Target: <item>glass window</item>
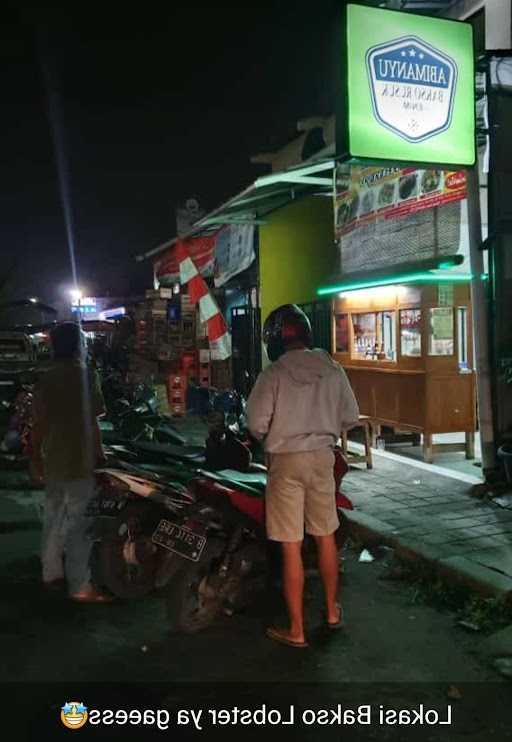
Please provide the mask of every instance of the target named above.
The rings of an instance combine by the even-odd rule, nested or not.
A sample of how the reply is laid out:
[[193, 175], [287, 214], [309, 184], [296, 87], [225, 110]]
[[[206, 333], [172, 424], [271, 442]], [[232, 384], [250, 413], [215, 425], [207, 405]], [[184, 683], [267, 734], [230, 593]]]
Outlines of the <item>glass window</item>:
[[348, 314], [340, 314], [335, 316], [335, 335], [336, 353], [344, 353], [349, 352], [349, 333]]
[[467, 307], [460, 307], [457, 309], [458, 335], [458, 359], [459, 367], [462, 371], [468, 369], [468, 356], [467, 337], [468, 333], [467, 320]]
[[396, 361], [396, 334], [395, 311], [384, 311], [384, 312], [353, 314], [352, 319], [354, 337], [353, 342], [353, 356], [361, 360], [367, 360]]
[[402, 356], [413, 357], [417, 357], [421, 356], [421, 309], [408, 309], [400, 311], [400, 351]]
[[396, 361], [396, 334], [395, 311], [385, 311], [377, 314], [378, 325], [380, 323], [379, 344], [379, 351], [377, 355], [378, 360]]
[[353, 334], [353, 351], [355, 356], [362, 359], [372, 358], [375, 352], [377, 341], [376, 318], [375, 312], [365, 314], [352, 314]]
[[454, 354], [454, 326], [453, 311], [452, 307], [438, 307], [429, 309], [430, 317], [429, 350], [429, 355], [436, 356], [449, 356]]

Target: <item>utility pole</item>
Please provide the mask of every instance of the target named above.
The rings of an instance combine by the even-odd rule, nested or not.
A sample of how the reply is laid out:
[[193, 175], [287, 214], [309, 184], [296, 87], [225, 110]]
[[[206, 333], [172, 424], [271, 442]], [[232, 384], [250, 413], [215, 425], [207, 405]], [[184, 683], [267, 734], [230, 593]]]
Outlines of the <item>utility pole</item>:
[[484, 264], [482, 248], [482, 233], [478, 163], [467, 171], [467, 190], [469, 237], [470, 265], [473, 276], [471, 286], [474, 346], [477, 387], [478, 414], [482, 456], [482, 469], [485, 476], [496, 467], [493, 418], [492, 390], [490, 364], [489, 317], [487, 283], [484, 279]]
[[510, 136], [510, 129], [512, 125], [512, 57], [503, 52], [497, 52], [488, 58], [489, 69], [488, 81], [490, 158], [489, 175], [489, 274], [492, 303], [491, 331], [492, 335], [493, 365], [494, 426], [497, 445], [512, 443], [512, 324], [511, 320], [512, 304], [512, 211], [510, 203], [510, 194], [512, 190], [512, 142]]

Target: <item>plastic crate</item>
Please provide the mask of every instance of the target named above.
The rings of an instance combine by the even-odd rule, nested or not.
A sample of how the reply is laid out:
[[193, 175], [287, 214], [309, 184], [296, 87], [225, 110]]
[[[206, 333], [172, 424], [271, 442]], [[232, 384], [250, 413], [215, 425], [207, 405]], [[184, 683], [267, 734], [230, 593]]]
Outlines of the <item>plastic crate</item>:
[[170, 406], [170, 411], [172, 416], [181, 417], [181, 416], [185, 416], [186, 412], [186, 405], [183, 403], [172, 403]]
[[205, 387], [211, 387], [211, 376], [210, 363], [200, 363], [199, 368], [199, 382], [200, 386]]

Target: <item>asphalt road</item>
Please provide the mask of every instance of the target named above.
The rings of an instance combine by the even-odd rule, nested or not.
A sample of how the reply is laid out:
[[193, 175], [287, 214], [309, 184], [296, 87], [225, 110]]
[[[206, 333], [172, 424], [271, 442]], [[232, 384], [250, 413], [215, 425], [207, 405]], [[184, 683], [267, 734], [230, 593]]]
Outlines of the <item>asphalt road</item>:
[[[274, 644], [263, 636], [266, 624], [282, 616], [280, 600], [274, 595], [262, 595], [260, 601], [244, 614], [222, 619], [215, 627], [196, 636], [170, 634], [161, 598], [107, 605], [74, 605], [63, 596], [50, 596], [41, 588], [37, 553], [40, 533], [38, 510], [42, 494], [15, 492], [0, 489], [0, 576], [2, 591], [0, 621], [2, 680], [44, 687], [56, 682], [71, 687], [103, 682], [119, 688], [122, 683], [169, 684], [175, 689], [189, 683], [221, 693], [227, 689], [258, 688], [262, 699], [274, 694], [277, 688], [292, 690], [298, 699], [307, 698], [308, 688], [323, 688], [325, 698], [339, 698], [339, 689], [370, 704], [395, 703], [406, 697], [409, 703], [426, 699], [433, 703], [452, 703], [465, 711], [460, 720], [464, 740], [493, 740], [492, 729], [505, 722], [511, 688], [489, 669], [479, 653], [480, 638], [462, 632], [450, 614], [412, 603], [409, 585], [381, 579], [384, 567], [381, 562], [360, 563], [356, 552], [347, 551], [343, 581], [343, 598], [347, 627], [340, 633], [323, 628], [321, 590], [317, 574], [307, 576], [307, 613], [310, 648], [306, 650], [291, 649]], [[460, 739], [441, 727], [428, 727], [429, 739]], [[172, 690], [162, 696], [172, 700]], [[482, 719], [480, 712], [491, 714]]]

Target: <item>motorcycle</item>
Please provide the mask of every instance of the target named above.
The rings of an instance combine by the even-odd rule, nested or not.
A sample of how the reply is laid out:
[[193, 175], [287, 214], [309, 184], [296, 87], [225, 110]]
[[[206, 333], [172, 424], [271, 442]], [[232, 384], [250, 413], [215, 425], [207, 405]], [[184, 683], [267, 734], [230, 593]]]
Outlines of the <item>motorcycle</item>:
[[7, 428], [0, 445], [0, 463], [5, 468], [24, 468], [30, 459], [31, 449], [32, 407], [33, 401], [32, 380], [25, 372], [20, 378], [2, 382], [2, 389], [7, 391], [0, 403], [2, 411], [7, 418]]
[[158, 414], [158, 402], [155, 390], [145, 384], [128, 385], [118, 373], [113, 372], [104, 377], [102, 387], [107, 410], [107, 421], [113, 426], [113, 431], [106, 431], [103, 438], [108, 442], [120, 442], [124, 440], [144, 441], [175, 444], [185, 444], [185, 438], [176, 430], [168, 416]]
[[[93, 536], [95, 543], [92, 572], [94, 582], [121, 598], [141, 598], [155, 591], [164, 597], [169, 620], [173, 630], [192, 633], [208, 628], [221, 614], [232, 615], [248, 605], [264, 586], [269, 576], [269, 566], [277, 564], [265, 534], [265, 510], [264, 495], [266, 476], [260, 467], [251, 472], [211, 472], [197, 467], [193, 461], [183, 467], [181, 484], [173, 471], [151, 474], [132, 463], [117, 460], [111, 462], [117, 466], [98, 472], [98, 496], [89, 506], [88, 513], [93, 519]], [[346, 537], [344, 508], [352, 509], [352, 503], [338, 490], [341, 480], [348, 468], [341, 454], [337, 451], [335, 471], [337, 505], [341, 523], [337, 536], [340, 549]]]
[[[208, 627], [222, 614], [230, 616], [248, 606], [262, 589], [280, 574], [280, 554], [276, 544], [267, 541], [265, 530], [265, 507], [264, 494], [266, 475], [257, 480], [233, 473], [228, 477], [222, 474], [218, 478], [201, 476], [191, 481], [189, 486], [201, 502], [210, 507], [187, 522], [187, 527], [205, 538], [204, 546], [197, 559], [193, 561], [181, 552], [180, 559], [174, 561], [174, 573], [166, 596], [167, 614], [172, 627], [179, 632], [194, 633]], [[340, 554], [348, 534], [347, 522], [343, 509], [352, 509], [352, 503], [338, 489], [348, 468], [345, 460], [337, 450], [335, 468], [336, 498], [340, 525], [336, 537]], [[303, 548], [306, 565], [312, 553], [310, 537], [306, 537]], [[159, 524], [159, 528], [165, 532], [165, 526]], [[204, 520], [204, 515], [209, 518], [208, 525]]]

